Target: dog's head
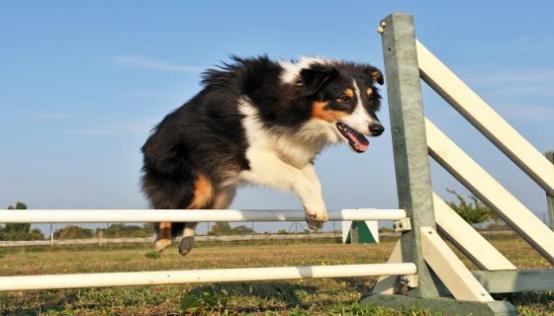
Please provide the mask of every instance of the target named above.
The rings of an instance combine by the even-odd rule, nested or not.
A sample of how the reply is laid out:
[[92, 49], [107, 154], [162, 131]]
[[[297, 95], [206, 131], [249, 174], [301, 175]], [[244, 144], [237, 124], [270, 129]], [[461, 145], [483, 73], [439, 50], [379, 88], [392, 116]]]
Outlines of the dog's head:
[[334, 130], [337, 140], [343, 139], [353, 150], [359, 153], [367, 150], [369, 142], [366, 136], [377, 137], [385, 131], [376, 114], [380, 106], [380, 96], [375, 84], [383, 85], [384, 81], [382, 73], [376, 68], [368, 65], [330, 61], [312, 63], [300, 70], [296, 82], [301, 86], [304, 97], [309, 99], [311, 106], [311, 119], [327, 122], [326, 128]]

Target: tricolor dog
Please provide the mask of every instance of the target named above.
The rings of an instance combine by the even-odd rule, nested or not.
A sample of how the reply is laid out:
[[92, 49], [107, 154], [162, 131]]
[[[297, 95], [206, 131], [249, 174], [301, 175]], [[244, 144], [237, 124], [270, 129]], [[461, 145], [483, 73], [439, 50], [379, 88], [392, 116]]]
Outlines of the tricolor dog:
[[[314, 159], [327, 145], [344, 142], [358, 154], [366, 151], [369, 144], [367, 136], [380, 136], [384, 130], [376, 115], [380, 105], [380, 96], [375, 84], [383, 84], [383, 76], [379, 70], [369, 65], [316, 58], [302, 58], [297, 61], [275, 61], [263, 56], [255, 58], [236, 58], [219, 68], [207, 70], [203, 75], [203, 89], [185, 104], [166, 116], [156, 127], [142, 148], [144, 159], [142, 183], [143, 190], [152, 207], [158, 209], [224, 209], [232, 202], [237, 186], [244, 183], [251, 183], [294, 192], [299, 195], [305, 209], [306, 221], [311, 229], [318, 229], [328, 219], [320, 183], [314, 168]], [[178, 250], [184, 256], [193, 246], [196, 223], [158, 223], [156, 249], [160, 251], [168, 247], [174, 235], [184, 234]]]

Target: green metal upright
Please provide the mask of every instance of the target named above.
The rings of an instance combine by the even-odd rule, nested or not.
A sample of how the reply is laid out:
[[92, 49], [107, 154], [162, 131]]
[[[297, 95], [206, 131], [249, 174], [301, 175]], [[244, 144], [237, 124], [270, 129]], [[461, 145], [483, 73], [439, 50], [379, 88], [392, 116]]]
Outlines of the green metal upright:
[[418, 270], [417, 286], [408, 288], [406, 296], [381, 292], [377, 292], [363, 300], [363, 304], [375, 304], [388, 307], [418, 308], [427, 309], [446, 315], [487, 315], [502, 316], [515, 315], [515, 309], [509, 302], [497, 301], [478, 302], [441, 297], [439, 293], [444, 294], [444, 286], [436, 274], [432, 272], [424, 258], [422, 238], [422, 227], [436, 230], [427, 142], [421, 92], [420, 74], [417, 56], [414, 22], [412, 15], [400, 13], [393, 13], [385, 18], [380, 24], [379, 31], [382, 35], [382, 41], [385, 69], [385, 82], [386, 82], [391, 125], [399, 206], [404, 209], [411, 221], [411, 230], [404, 232], [400, 238], [400, 242], [403, 262], [414, 262]]
[[394, 13], [383, 20], [385, 29], [382, 35], [382, 39], [388, 100], [392, 135], [399, 207], [405, 209], [412, 225], [412, 230], [403, 234], [401, 238], [402, 254], [404, 260], [415, 263], [418, 269], [418, 287], [410, 290], [409, 296], [420, 297], [438, 297], [438, 290], [423, 257], [420, 234], [420, 227], [436, 227], [433, 208], [430, 170], [421, 93], [419, 70], [416, 51], [416, 42], [413, 17], [406, 14]]

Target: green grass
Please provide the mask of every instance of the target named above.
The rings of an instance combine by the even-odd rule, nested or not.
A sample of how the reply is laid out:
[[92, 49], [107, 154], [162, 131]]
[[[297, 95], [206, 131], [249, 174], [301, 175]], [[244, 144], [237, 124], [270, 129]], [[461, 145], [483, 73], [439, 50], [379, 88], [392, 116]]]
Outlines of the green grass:
[[[375, 306], [364, 306], [357, 303], [369, 291], [376, 278], [348, 278], [246, 283], [109, 288], [0, 293], [0, 315], [178, 315], [232, 315], [241, 314], [264, 315], [435, 315], [427, 311], [386, 309]], [[386, 240], [377, 246], [343, 245], [327, 239], [316, 241], [270, 241], [231, 243], [200, 243], [187, 257], [181, 258], [174, 247], [160, 256], [151, 251], [150, 245], [124, 245], [24, 248], [2, 250], [0, 258], [0, 275], [89, 272], [136, 271], [147, 270], [188, 269], [325, 264], [366, 263], [385, 262], [394, 244], [394, 240]], [[516, 265], [526, 268], [549, 268], [549, 264], [521, 240], [503, 237], [491, 241]], [[554, 315], [554, 293], [524, 293], [501, 297], [514, 303], [521, 315]]]

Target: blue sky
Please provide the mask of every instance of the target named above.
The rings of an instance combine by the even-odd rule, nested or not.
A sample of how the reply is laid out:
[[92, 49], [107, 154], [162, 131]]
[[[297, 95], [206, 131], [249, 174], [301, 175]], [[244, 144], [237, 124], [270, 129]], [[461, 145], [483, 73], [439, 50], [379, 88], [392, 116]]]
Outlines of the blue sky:
[[[371, 63], [382, 68], [381, 43], [375, 30], [381, 18], [394, 10], [415, 14], [418, 38], [457, 73], [541, 151], [554, 150], [554, 61], [551, 56], [554, 46], [554, 2], [536, 1], [525, 5], [515, 1], [237, 1], [157, 2], [135, 1], [19, 1], [0, 3], [0, 143], [3, 149], [0, 158], [0, 208], [21, 200], [33, 208], [145, 208], [146, 203], [139, 190], [140, 147], [154, 124], [197, 92], [200, 70], [223, 61], [231, 54], [250, 56], [264, 53], [276, 58], [295, 58], [301, 55], [317, 55]], [[382, 138], [373, 140], [367, 154], [357, 155], [344, 146], [329, 148], [316, 161], [328, 207], [397, 207], [390, 135], [387, 131]], [[485, 168], [536, 213], [544, 214], [546, 209], [544, 193], [442, 100], [425, 87], [424, 96], [426, 114]], [[233, 206], [239, 208], [297, 208], [300, 202], [292, 195], [256, 188], [241, 189]], [[445, 187], [464, 192], [453, 178], [432, 163], [434, 189], [449, 199]], [[381, 115], [384, 124], [389, 127], [386, 99]]]

